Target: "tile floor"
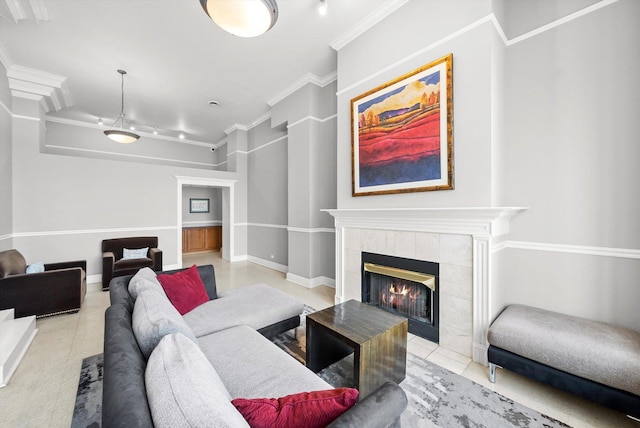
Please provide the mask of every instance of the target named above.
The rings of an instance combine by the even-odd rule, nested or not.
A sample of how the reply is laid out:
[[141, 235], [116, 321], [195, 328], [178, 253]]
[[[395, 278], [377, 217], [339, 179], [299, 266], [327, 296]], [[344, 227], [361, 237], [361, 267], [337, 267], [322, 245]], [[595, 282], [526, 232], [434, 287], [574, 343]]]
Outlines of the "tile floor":
[[[88, 292], [82, 308], [78, 314], [63, 315], [37, 320], [38, 333], [18, 368], [7, 386], [0, 389], [0, 427], [14, 428], [23, 427], [70, 427], [82, 358], [102, 352], [104, 321], [104, 311], [109, 304], [109, 294], [101, 291]], [[462, 356], [416, 336], [410, 335], [408, 345], [409, 351], [498, 392], [514, 400], [575, 427], [621, 427], [640, 428], [640, 423], [632, 421], [625, 416], [503, 370], [499, 370], [497, 384], [491, 384], [488, 380], [488, 369]], [[286, 281], [284, 274], [250, 262], [239, 262], [231, 264], [219, 258], [219, 252], [184, 256], [183, 265], [214, 263], [218, 290], [240, 287], [259, 282], [266, 283], [301, 299], [308, 305], [318, 309], [326, 308], [334, 303], [333, 289], [325, 286], [308, 289]]]

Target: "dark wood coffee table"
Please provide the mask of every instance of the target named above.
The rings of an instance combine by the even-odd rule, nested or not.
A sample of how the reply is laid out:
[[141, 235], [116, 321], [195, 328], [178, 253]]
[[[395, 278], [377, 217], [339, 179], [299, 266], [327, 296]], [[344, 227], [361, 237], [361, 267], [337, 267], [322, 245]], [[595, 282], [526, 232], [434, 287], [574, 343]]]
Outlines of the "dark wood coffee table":
[[392, 314], [382, 309], [352, 300], [328, 308], [306, 316], [306, 366], [316, 373], [354, 352], [354, 385], [359, 391], [361, 399], [388, 381], [399, 383], [405, 378], [408, 319]]

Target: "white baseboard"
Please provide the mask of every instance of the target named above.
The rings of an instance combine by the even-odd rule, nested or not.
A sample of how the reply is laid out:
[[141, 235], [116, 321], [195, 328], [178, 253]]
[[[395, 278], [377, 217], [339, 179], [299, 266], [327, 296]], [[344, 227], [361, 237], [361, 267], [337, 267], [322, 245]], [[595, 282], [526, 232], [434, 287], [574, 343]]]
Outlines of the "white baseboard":
[[246, 260], [269, 268], [280, 272], [286, 273], [288, 270], [288, 266], [273, 262], [263, 259], [248, 255], [247, 257], [246, 255]]
[[248, 260], [248, 256], [246, 255], [237, 255], [231, 257], [230, 262], [235, 262], [246, 261]]
[[335, 281], [334, 279], [323, 276], [316, 277], [312, 278], [305, 278], [301, 276], [290, 273], [287, 273], [286, 278], [289, 281], [308, 288], [314, 288], [318, 286], [323, 285], [333, 288], [335, 288]]

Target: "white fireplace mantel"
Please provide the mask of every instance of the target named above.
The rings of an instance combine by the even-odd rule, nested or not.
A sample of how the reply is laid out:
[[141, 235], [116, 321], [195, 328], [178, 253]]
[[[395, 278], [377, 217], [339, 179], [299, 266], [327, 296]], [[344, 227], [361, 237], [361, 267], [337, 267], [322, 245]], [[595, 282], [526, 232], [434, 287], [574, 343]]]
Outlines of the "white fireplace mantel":
[[322, 210], [332, 215], [335, 219], [335, 228], [355, 227], [359, 228], [444, 233], [475, 235], [487, 237], [497, 237], [508, 233], [510, 219], [518, 213], [527, 209], [523, 207], [451, 207], [449, 208], [394, 208], [372, 209], [330, 209]]
[[491, 319], [492, 313], [490, 305], [491, 287], [491, 249], [492, 239], [508, 234], [510, 219], [527, 208], [521, 207], [449, 207], [447, 208], [393, 208], [371, 209], [332, 209], [322, 210], [335, 217], [336, 237], [336, 304], [345, 300], [345, 256], [344, 245], [345, 229], [371, 229], [393, 231], [406, 231], [448, 234], [471, 235], [473, 242], [472, 254], [473, 284], [472, 345], [472, 356], [474, 361], [487, 364], [487, 332]]

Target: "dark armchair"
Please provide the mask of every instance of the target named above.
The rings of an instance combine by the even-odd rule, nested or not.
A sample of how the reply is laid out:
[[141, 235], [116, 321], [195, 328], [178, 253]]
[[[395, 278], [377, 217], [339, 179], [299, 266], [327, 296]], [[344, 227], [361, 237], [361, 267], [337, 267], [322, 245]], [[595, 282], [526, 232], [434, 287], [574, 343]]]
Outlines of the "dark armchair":
[[[109, 284], [112, 278], [125, 275], [134, 275], [140, 268], [148, 267], [155, 271], [162, 271], [162, 251], [157, 248], [158, 244], [158, 237], [130, 237], [128, 238], [107, 239], [102, 241], [103, 262], [102, 285], [102, 289], [105, 291], [109, 289]], [[148, 248], [145, 257], [127, 258], [123, 258], [124, 249], [132, 250]]]
[[9, 250], [0, 253], [0, 306], [0, 310], [15, 308], [15, 318], [34, 315], [38, 317], [43, 317], [65, 313], [78, 312], [84, 300], [86, 292], [86, 260], [44, 264], [44, 272], [25, 274], [26, 264], [23, 256], [17, 250]]

